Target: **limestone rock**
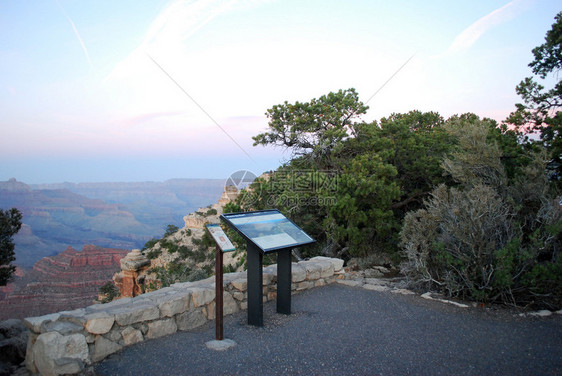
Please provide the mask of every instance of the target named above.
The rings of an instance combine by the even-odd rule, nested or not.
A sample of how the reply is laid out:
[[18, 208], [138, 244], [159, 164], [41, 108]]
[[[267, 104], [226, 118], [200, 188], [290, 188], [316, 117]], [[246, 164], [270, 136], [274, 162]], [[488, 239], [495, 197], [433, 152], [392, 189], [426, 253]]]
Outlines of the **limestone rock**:
[[362, 282], [353, 280], [343, 280], [339, 279], [338, 278], [337, 283], [342, 284], [348, 286], [356, 287], [357, 286], [362, 286], [363, 284]]
[[127, 346], [140, 342], [142, 342], [144, 339], [141, 331], [133, 328], [134, 327], [128, 327], [123, 330], [121, 334], [123, 338], [123, 340], [126, 346]]
[[306, 271], [306, 279], [309, 280], [314, 280], [319, 279], [321, 274], [322, 268], [318, 263], [309, 261], [305, 261], [300, 263], [300, 265], [304, 267]]
[[312, 261], [321, 260], [328, 261], [332, 263], [334, 267], [334, 271], [337, 272], [343, 269], [344, 260], [340, 259], [326, 257], [320, 256], [318, 256], [311, 259]]
[[302, 266], [300, 264], [294, 263], [292, 265], [292, 282], [295, 283], [303, 281], [306, 279], [306, 269]]
[[229, 186], [225, 186], [225, 188], [221, 196], [218, 201], [218, 203], [222, 206], [223, 206], [230, 202], [235, 200], [238, 196], [240, 192], [236, 186], [230, 185]]
[[270, 273], [266, 273], [266, 270], [264, 270], [262, 282], [263, 286], [266, 286], [272, 284], [276, 278], [276, 274]]
[[148, 328], [147, 337], [153, 339], [151, 338], [156, 338], [175, 333], [177, 330], [177, 324], [173, 318], [165, 318], [167, 319], [158, 320], [148, 323]]
[[232, 295], [226, 292], [224, 292], [223, 297], [223, 315], [227, 315], [231, 314], [236, 313], [239, 311], [239, 307], [237, 302]]
[[233, 298], [239, 301], [243, 301], [243, 300], [247, 299], [247, 294], [240, 291], [234, 291], [232, 294]]
[[24, 320], [24, 324], [32, 331], [36, 333], [41, 333], [41, 328], [43, 324], [52, 321], [56, 321], [60, 317], [60, 313], [52, 313], [54, 314], [50, 314], [37, 317], [33, 317], [25, 318]]
[[192, 229], [203, 229], [205, 224], [208, 221], [203, 216], [195, 214], [196, 213], [190, 213], [190, 214], [184, 217], [185, 228]]
[[380, 270], [373, 268], [369, 268], [364, 271], [364, 276], [367, 278], [380, 278], [384, 276], [383, 272], [380, 271]]
[[115, 316], [115, 320], [119, 325], [124, 326], [130, 325], [134, 323], [146, 321], [150, 321], [159, 318], [160, 314], [158, 307], [156, 305], [146, 302], [144, 303], [133, 303], [130, 305], [115, 308], [112, 312]]
[[372, 284], [366, 284], [362, 286], [364, 289], [376, 291], [385, 291], [389, 290], [389, 287], [383, 286], [384, 285]]
[[236, 279], [231, 282], [232, 286], [238, 290], [242, 292], [248, 291], [247, 290], [247, 279]]
[[215, 297], [215, 293], [214, 289], [210, 288], [198, 288], [200, 287], [192, 289], [192, 297], [193, 307], [199, 307], [207, 304], [211, 302]]
[[296, 290], [299, 291], [305, 290], [310, 288], [314, 287], [314, 282], [310, 281], [303, 281], [296, 284]]
[[96, 362], [100, 361], [106, 357], [120, 350], [122, 346], [100, 335], [98, 335], [96, 339], [94, 344], [93, 361]]
[[236, 345], [236, 344], [237, 343], [232, 340], [228, 339], [223, 339], [225, 340], [215, 340], [209, 341], [206, 343], [206, 347], [212, 350], [221, 351], [227, 350], [228, 349]]
[[150, 265], [150, 260], [145, 256], [141, 253], [139, 249], [134, 249], [128, 254], [120, 260], [121, 269], [125, 271], [137, 271], [145, 266]]
[[176, 317], [176, 321], [178, 329], [184, 331], [193, 329], [198, 327], [206, 323], [207, 319], [202, 310], [197, 310], [193, 311], [190, 311], [180, 314]]
[[53, 322], [49, 322], [42, 324], [41, 331], [43, 333], [55, 331], [63, 335], [78, 333], [83, 330], [83, 326], [72, 322], [64, 321], [55, 321]]
[[104, 334], [110, 331], [115, 321], [114, 315], [109, 315], [105, 313], [101, 312], [90, 314], [86, 316], [87, 321], [85, 327], [88, 332], [94, 334]]
[[37, 339], [39, 335], [32, 332], [28, 334], [28, 338], [25, 359], [25, 365], [28, 370], [33, 373], [37, 373], [38, 372], [34, 361], [33, 350]]
[[38, 371], [43, 375], [53, 375], [79, 373], [84, 367], [84, 362], [88, 357], [88, 347], [85, 338], [82, 334], [72, 334], [68, 336], [64, 336], [56, 332], [50, 332], [39, 335], [35, 343], [33, 354], [33, 361]]
[[167, 295], [157, 300], [161, 315], [167, 317], [171, 317], [177, 314], [182, 313], [189, 309], [191, 297], [191, 293], [187, 292], [182, 292], [184, 293], [179, 293]]

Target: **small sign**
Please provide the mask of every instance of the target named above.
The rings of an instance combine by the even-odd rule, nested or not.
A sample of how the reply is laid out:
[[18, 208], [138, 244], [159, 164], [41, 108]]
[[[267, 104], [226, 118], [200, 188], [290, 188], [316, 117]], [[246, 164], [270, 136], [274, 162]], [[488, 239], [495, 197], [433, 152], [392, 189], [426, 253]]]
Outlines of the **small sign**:
[[208, 230], [223, 253], [224, 252], [228, 252], [235, 251], [235, 248], [220, 226], [221, 225], [215, 224], [208, 224], [206, 226]]

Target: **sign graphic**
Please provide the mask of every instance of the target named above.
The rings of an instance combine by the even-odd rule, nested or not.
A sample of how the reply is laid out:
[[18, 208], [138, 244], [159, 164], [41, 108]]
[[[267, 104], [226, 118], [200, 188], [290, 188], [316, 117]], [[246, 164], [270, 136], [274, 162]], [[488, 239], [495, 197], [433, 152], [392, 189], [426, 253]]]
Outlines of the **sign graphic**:
[[221, 217], [232, 227], [236, 229], [246, 238], [251, 241], [264, 252], [270, 252], [286, 248], [291, 248], [315, 242], [315, 241], [296, 225], [277, 210], [265, 210], [255, 212], [223, 214]]
[[209, 232], [219, 247], [223, 251], [221, 252], [226, 252], [235, 251], [235, 248], [222, 229], [219, 224], [208, 224], [206, 226]]

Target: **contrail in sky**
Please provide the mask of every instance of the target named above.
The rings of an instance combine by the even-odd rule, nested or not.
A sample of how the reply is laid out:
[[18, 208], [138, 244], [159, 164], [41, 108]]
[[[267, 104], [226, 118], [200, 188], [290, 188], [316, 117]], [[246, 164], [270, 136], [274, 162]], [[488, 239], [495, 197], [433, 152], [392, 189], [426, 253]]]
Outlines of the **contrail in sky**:
[[524, 11], [524, 7], [526, 7], [528, 2], [527, 0], [512, 0], [512, 1], [482, 17], [473, 23], [456, 36], [446, 53], [453, 53], [463, 51], [469, 48], [483, 35], [490, 29], [513, 18]]
[[59, 2], [60, 1], [56, 0], [55, 1], [67, 19], [71, 25], [78, 40], [84, 52], [89, 64], [91, 69], [93, 70], [93, 65], [91, 60], [87, 49], [76, 27], [74, 23], [65, 10]]

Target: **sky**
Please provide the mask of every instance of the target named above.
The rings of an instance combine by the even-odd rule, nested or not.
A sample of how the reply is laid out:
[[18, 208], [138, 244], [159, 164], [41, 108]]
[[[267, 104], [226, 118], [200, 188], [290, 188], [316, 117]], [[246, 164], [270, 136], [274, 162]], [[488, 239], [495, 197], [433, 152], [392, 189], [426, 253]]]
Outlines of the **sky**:
[[26, 183], [161, 181], [174, 178], [226, 178], [235, 171], [246, 170], [258, 174], [276, 168], [291, 156], [281, 148], [252, 146], [252, 137], [267, 130], [266, 109], [284, 102], [306, 101], [342, 89], [355, 88], [370, 109], [362, 118], [365, 122], [412, 110], [437, 111], [444, 117], [469, 112], [503, 121], [520, 101], [514, 88], [523, 78], [531, 75], [532, 49], [541, 44], [561, 7], [557, 0], [472, 0], [468, 1], [280, 0], [119, 0], [36, 0], [32, 1], [0, 0], [0, 182], [13, 178]]

